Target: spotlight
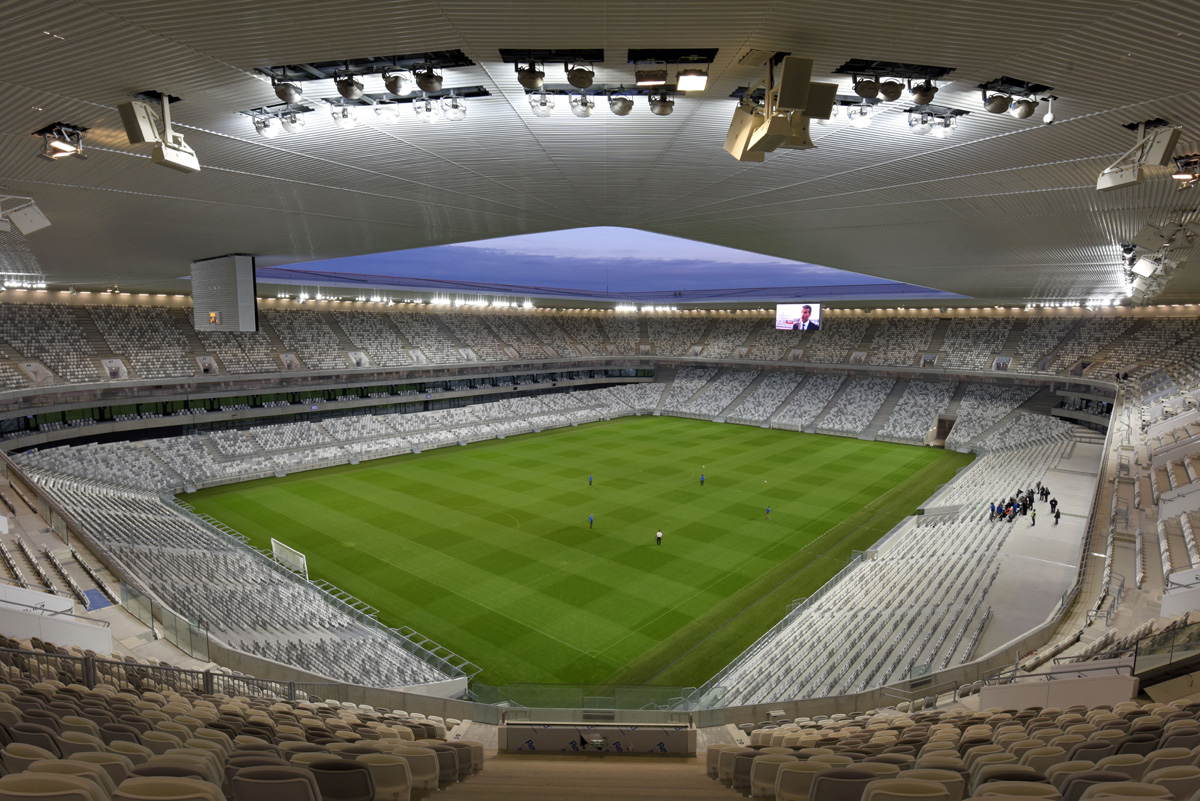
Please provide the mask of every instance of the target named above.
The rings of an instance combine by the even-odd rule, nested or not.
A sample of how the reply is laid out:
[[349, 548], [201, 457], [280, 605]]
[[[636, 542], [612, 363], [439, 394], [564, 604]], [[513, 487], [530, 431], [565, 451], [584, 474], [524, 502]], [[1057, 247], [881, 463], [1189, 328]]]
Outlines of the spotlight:
[[254, 126], [257, 133], [261, 136], [267, 139], [274, 139], [283, 129], [280, 119], [274, 116], [266, 116], [254, 118]]
[[693, 68], [690, 68], [677, 71], [676, 82], [677, 90], [686, 92], [691, 91], [703, 91], [707, 88], [708, 74], [707, 69]]
[[414, 78], [418, 88], [425, 92], [437, 92], [442, 89], [443, 81], [442, 77], [439, 73], [435, 72], [432, 66], [427, 66], [424, 70], [414, 73]]
[[661, 69], [648, 69], [644, 70], [640, 69], [635, 70], [635, 80], [637, 86], [660, 86], [666, 84], [667, 76], [667, 71], [665, 67]]
[[[572, 86], [579, 89], [588, 89], [593, 85], [595, 74], [593, 69], [588, 66], [574, 66], [566, 71], [568, 83]], [[536, 87], [526, 87], [529, 88], [538, 88]]]
[[675, 101], [669, 97], [666, 93], [659, 93], [657, 94], [651, 94], [648, 99], [651, 112], [656, 115], [663, 116], [668, 116], [673, 112]]
[[441, 106], [437, 100], [426, 98], [414, 101], [413, 105], [414, 111], [418, 120], [427, 124], [436, 124], [439, 120], [443, 118]]
[[634, 102], [632, 98], [626, 95], [618, 94], [609, 97], [609, 104], [610, 110], [614, 115], [621, 116], [628, 116], [634, 107]]
[[331, 115], [334, 122], [339, 128], [346, 130], [353, 129], [357, 124], [357, 114], [355, 107], [346, 105], [338, 105], [331, 108]]
[[927, 105], [932, 103], [939, 89], [927, 80], [922, 84], [911, 86], [909, 90], [915, 105]]
[[857, 106], [852, 106], [847, 109], [847, 117], [851, 126], [862, 129], [870, 126], [872, 122], [872, 115], [870, 106], [864, 104]]
[[854, 92], [859, 96], [866, 99], [873, 99], [879, 96], [880, 87], [877, 81], [870, 79], [865, 79], [854, 82]]
[[72, 156], [86, 160], [87, 156], [83, 153], [82, 142], [82, 133], [88, 129], [62, 123], [56, 123], [34, 132], [34, 135], [40, 135], [43, 139], [41, 152], [37, 156], [45, 160], [56, 161]]
[[929, 133], [932, 129], [932, 123], [930, 117], [924, 114], [917, 116], [909, 115], [908, 125], [912, 134], [917, 135], [924, 135]]
[[991, 113], [998, 114], [1003, 113], [1009, 109], [1012, 103], [1011, 96], [1003, 94], [997, 94], [989, 96], [984, 92], [984, 106], [987, 111]]
[[529, 101], [532, 113], [538, 117], [545, 118], [550, 116], [554, 108], [555, 104], [553, 96], [542, 91], [529, 96]]
[[287, 111], [279, 117], [282, 126], [284, 130], [290, 133], [299, 133], [303, 132], [306, 126], [306, 115], [300, 112], [294, 111]]
[[466, 118], [467, 114], [467, 110], [464, 99], [455, 95], [451, 95], [441, 100], [441, 108], [443, 116], [448, 120], [457, 122]]
[[898, 100], [901, 95], [904, 88], [903, 84], [896, 81], [889, 80], [879, 84], [879, 95], [886, 101], [890, 102]]
[[595, 101], [585, 93], [581, 93], [578, 97], [571, 99], [570, 104], [572, 113], [577, 117], [582, 118], [590, 117], [595, 107]]
[[390, 124], [397, 124], [399, 120], [397, 104], [391, 103], [387, 104], [382, 103], [374, 105], [374, 110], [377, 118], [382, 122]]
[[396, 72], [384, 71], [383, 76], [385, 87], [389, 93], [399, 96], [404, 96], [410, 94], [413, 90], [413, 82], [411, 74], [407, 72]]
[[286, 103], [298, 103], [302, 98], [302, 89], [298, 82], [287, 80], [272, 79], [272, 83], [275, 93], [280, 100]]
[[820, 125], [829, 125], [836, 121], [840, 115], [840, 106], [834, 105], [831, 110], [828, 118], [818, 118], [816, 122]]
[[950, 137], [956, 130], [956, 118], [952, 117], [946, 117], [935, 122], [930, 134], [936, 138], [943, 139]]
[[1018, 119], [1025, 119], [1031, 116], [1036, 109], [1038, 104], [1036, 100], [1029, 98], [1022, 98], [1012, 102], [1009, 109], [1009, 113], [1014, 117]]
[[527, 67], [518, 67], [516, 71], [519, 84], [524, 88], [528, 90], [535, 90], [540, 89], [543, 85], [545, 76], [544, 71], [538, 69], [535, 63], [531, 62]]
[[359, 100], [363, 95], [363, 85], [357, 77], [350, 75], [343, 75], [335, 78], [335, 85], [339, 94], [347, 100]]

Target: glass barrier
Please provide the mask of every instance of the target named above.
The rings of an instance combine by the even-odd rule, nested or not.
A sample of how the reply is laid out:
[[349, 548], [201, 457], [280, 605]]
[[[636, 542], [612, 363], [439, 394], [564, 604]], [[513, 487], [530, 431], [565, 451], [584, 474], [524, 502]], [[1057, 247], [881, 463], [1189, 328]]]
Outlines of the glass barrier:
[[1134, 673], [1138, 675], [1200, 654], [1200, 621], [1175, 629], [1148, 636], [1139, 640], [1135, 652]]
[[150, 597], [128, 582], [121, 582], [121, 591], [122, 603], [131, 614], [141, 622], [157, 631], [162, 637], [192, 657], [206, 662], [210, 661], [208, 630], [200, 624], [175, 613], [161, 604], [156, 604]]

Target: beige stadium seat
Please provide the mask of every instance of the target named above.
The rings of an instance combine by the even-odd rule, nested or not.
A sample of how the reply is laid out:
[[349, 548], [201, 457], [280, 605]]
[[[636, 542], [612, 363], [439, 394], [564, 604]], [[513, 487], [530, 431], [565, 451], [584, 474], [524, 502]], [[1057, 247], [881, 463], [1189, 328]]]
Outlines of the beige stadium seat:
[[375, 801], [409, 801], [412, 787], [412, 777], [407, 760], [403, 757], [391, 754], [362, 754], [357, 757], [357, 761], [365, 764], [370, 772], [375, 790]]
[[849, 768], [831, 768], [817, 772], [814, 776], [809, 791], [809, 801], [860, 801], [868, 785], [876, 780], [870, 772]]
[[108, 773], [100, 766], [84, 761], [65, 759], [58, 760], [42, 760], [31, 764], [27, 770], [32, 773], [43, 773], [79, 776], [94, 782], [103, 790], [106, 796], [110, 796], [117, 786]]
[[946, 787], [940, 783], [913, 779], [879, 779], [869, 783], [863, 791], [862, 801], [950, 801], [951, 796]]
[[46, 759], [57, 759], [56, 755], [42, 748], [24, 743], [11, 743], [0, 750], [0, 759], [8, 773], [17, 773], [26, 769], [35, 762]]
[[83, 752], [72, 755], [71, 759], [87, 762], [99, 766], [109, 774], [116, 786], [129, 777], [134, 766], [128, 758], [120, 754], [108, 752]]
[[76, 753], [102, 751], [109, 750], [104, 742], [98, 737], [76, 731], [65, 731], [60, 736], [60, 748], [64, 757], [68, 757]]
[[109, 801], [109, 797], [95, 782], [79, 776], [23, 773], [0, 776], [0, 801]]
[[709, 777], [715, 780], [719, 778], [718, 769], [718, 760], [721, 752], [729, 749], [740, 748], [740, 746], [724, 743], [720, 743], [709, 746], [706, 751], [706, 772]]
[[[311, 772], [302, 768], [269, 766], [243, 768], [230, 780], [232, 801], [321, 801], [321, 795], [316, 780]], [[377, 797], [378, 801], [386, 801], [387, 797]], [[407, 801], [407, 793], [401, 801]]]
[[1054, 746], [1042, 746], [1025, 752], [1019, 760], [1019, 765], [1030, 767], [1043, 773], [1050, 767], [1066, 760], [1066, 753], [1064, 749]]
[[431, 749], [412, 746], [397, 746], [392, 753], [405, 759], [409, 766], [413, 792], [424, 794], [436, 791], [438, 787], [439, 773], [439, 763], [436, 752]]
[[795, 755], [780, 754], [761, 754], [754, 757], [751, 764], [748, 787], [749, 795], [756, 797], [773, 798], [775, 794], [775, 786], [779, 770], [782, 765], [793, 763], [799, 761]]
[[877, 779], [894, 779], [898, 778], [902, 770], [902, 766], [886, 762], [863, 761], [854, 763], [854, 769], [870, 771], [876, 775]]
[[126, 741], [114, 741], [107, 746], [111, 752], [121, 754], [129, 758], [133, 762], [135, 766], [145, 764], [154, 753], [147, 747], [139, 744]]
[[1125, 774], [1133, 781], [1138, 781], [1146, 770], [1147, 762], [1145, 757], [1135, 754], [1116, 754], [1099, 760], [1096, 764], [1096, 769], [1114, 771]]
[[775, 791], [776, 801], [807, 801], [811, 787], [813, 777], [819, 772], [828, 768], [821, 763], [805, 762], [797, 762], [781, 765], [778, 770]]
[[1055, 801], [1059, 801], [1062, 797], [1061, 793], [1051, 784], [1039, 782], [1009, 781], [998, 781], [984, 784], [977, 788], [972, 797], [977, 798], [983, 798], [991, 796], [1016, 796], [1039, 799], [1051, 799]]
[[1170, 799], [1174, 798], [1170, 790], [1165, 787], [1137, 782], [1094, 783], [1081, 794], [1080, 801], [1110, 797], [1129, 798]]
[[483, 744], [477, 741], [471, 740], [457, 740], [458, 743], [468, 746], [470, 754], [473, 774], [477, 774], [483, 770], [485, 765], [485, 752]]
[[1164, 787], [1170, 790], [1176, 801], [1187, 801], [1200, 792], [1200, 768], [1192, 766], [1175, 766], [1161, 769], [1146, 773], [1141, 780], [1146, 783]]
[[224, 801], [224, 796], [216, 785], [199, 779], [178, 777], [144, 777], [134, 776], [122, 783], [113, 795], [113, 801]]
[[1161, 748], [1146, 755], [1146, 773], [1165, 768], [1191, 765], [1193, 757], [1190, 749], [1178, 747]]
[[934, 781], [945, 787], [949, 794], [951, 801], [962, 801], [966, 790], [966, 780], [963, 774], [956, 771], [931, 768], [915, 768], [901, 772], [898, 778], [926, 781]]

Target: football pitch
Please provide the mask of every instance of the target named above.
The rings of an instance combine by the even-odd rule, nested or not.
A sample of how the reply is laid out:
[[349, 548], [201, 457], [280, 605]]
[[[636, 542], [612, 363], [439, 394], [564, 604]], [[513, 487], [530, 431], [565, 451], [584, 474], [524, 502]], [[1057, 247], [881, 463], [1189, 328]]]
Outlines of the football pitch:
[[698, 685], [714, 674], [785, 614], [787, 603], [810, 594], [842, 568], [854, 550], [868, 548], [974, 457], [935, 449], [646, 415], [202, 490], [186, 500], [269, 550], [271, 536], [307, 554], [310, 576], [327, 580], [379, 609], [381, 622], [408, 626], [484, 668], [477, 681], [489, 683]]

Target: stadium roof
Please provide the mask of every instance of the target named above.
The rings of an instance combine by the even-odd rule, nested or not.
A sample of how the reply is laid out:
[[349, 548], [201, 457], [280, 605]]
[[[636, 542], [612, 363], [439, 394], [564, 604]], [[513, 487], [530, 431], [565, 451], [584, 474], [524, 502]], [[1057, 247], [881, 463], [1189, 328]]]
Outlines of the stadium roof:
[[[31, 235], [0, 234], [0, 255], [11, 273], [39, 267], [52, 284], [186, 293], [189, 262], [226, 253], [253, 253], [261, 266], [277, 267], [330, 258], [589, 226], [630, 227], [878, 276], [999, 303], [1116, 297], [1126, 286], [1121, 247], [1147, 225], [1190, 221], [1200, 200], [1200, 187], [1179, 191], [1168, 167], [1148, 167], [1143, 184], [1101, 193], [1096, 178], [1137, 140], [1125, 125], [1158, 118], [1183, 128], [1177, 154], [1200, 151], [1200, 68], [1196, 2], [1105, 0], [982, 2], [689, 2], [569, 4], [470, 0], [362, 0], [334, 4], [312, 0], [51, 0], [5, 3], [0, 42], [2, 125], [0, 193], [33, 197], [54, 225]], [[739, 63], [750, 49], [811, 57], [815, 81], [837, 81], [842, 95], [852, 95], [852, 78], [832, 72], [853, 58], [953, 68], [938, 84], [937, 105], [965, 111], [954, 137], [911, 136], [905, 99], [882, 103], [871, 127], [812, 126], [816, 150], [779, 150], [759, 164], [737, 162], [722, 149], [738, 89], [755, 83], [762, 69]], [[263, 68], [456, 50], [469, 65], [444, 69], [445, 86], [473, 92], [465, 121], [423, 125], [404, 107], [398, 124], [381, 123], [366, 106], [352, 131], [335, 127], [322, 100], [339, 97], [330, 80], [303, 81], [304, 98], [315, 108], [306, 131], [263, 138], [244, 112], [279, 103]], [[536, 118], [502, 50], [602, 48], [604, 61], [594, 62], [597, 86], [632, 85], [631, 48], [715, 49], [706, 91], [677, 94], [671, 116], [652, 115], [643, 96], [626, 118], [610, 114], [603, 100], [589, 119], [572, 116], [563, 97], [550, 118]], [[171, 116], [202, 164], [200, 173], [185, 174], [151, 163], [149, 145], [129, 145], [115, 106], [148, 89], [179, 97]], [[1007, 76], [1049, 87], [1057, 122], [1043, 125], [1044, 102], [1028, 120], [984, 112], [979, 85]], [[41, 140], [30, 135], [56, 121], [83, 128], [86, 159], [38, 160]], [[1161, 298], [1169, 301], [1200, 300], [1200, 270], [1183, 247], [1170, 255], [1184, 264]], [[546, 61], [547, 84], [565, 86], [562, 64]], [[378, 76], [365, 78], [367, 94], [384, 94]]]

